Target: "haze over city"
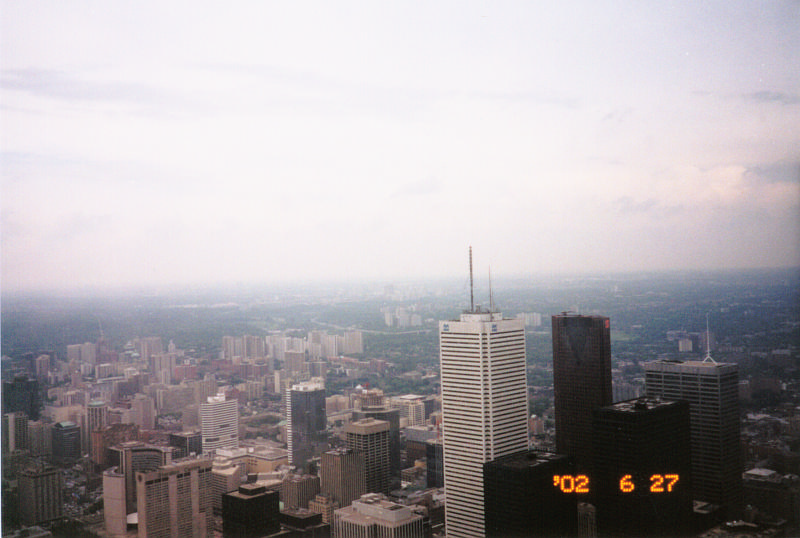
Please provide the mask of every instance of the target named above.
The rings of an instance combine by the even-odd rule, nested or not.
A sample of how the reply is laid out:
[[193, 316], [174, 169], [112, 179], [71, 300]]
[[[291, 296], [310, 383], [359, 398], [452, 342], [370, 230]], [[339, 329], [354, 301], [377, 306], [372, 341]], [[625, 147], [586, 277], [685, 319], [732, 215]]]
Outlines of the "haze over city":
[[727, 2], [699, 3], [461, 3], [238, 3], [234, 4], [49, 2], [4, 3], [0, 19], [2, 78], [2, 283], [4, 291], [99, 286], [445, 276], [464, 277], [467, 245], [474, 245], [481, 270], [488, 264], [500, 276], [571, 272], [800, 266], [800, 5], [796, 2]]

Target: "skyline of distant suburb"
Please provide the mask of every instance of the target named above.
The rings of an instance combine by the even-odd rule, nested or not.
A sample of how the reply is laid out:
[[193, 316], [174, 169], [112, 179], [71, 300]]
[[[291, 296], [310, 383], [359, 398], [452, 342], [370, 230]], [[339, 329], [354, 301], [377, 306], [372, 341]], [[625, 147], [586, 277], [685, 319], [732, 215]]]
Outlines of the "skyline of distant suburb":
[[498, 276], [676, 269], [800, 267], [800, 1], [734, 2], [484, 2], [237, 2], [232, 5], [200, 2], [5, 2], [0, 13], [0, 196], [3, 292], [142, 285], [291, 281], [356, 278], [385, 279], [464, 276], [467, 245], [474, 247], [478, 273], [489, 265]]

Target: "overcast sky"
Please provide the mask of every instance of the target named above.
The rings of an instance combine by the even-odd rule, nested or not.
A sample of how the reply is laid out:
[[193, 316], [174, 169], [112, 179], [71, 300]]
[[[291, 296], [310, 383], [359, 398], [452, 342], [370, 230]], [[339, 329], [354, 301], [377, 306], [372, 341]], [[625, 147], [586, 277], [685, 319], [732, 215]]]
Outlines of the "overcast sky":
[[214, 2], [4, 2], [0, 11], [2, 166], [2, 290], [97, 285], [237, 282], [356, 277], [391, 280], [448, 275], [464, 279], [468, 244], [474, 246], [476, 269], [502, 275], [630, 270], [796, 266], [800, 263], [800, 2], [726, 1], [714, 2]]

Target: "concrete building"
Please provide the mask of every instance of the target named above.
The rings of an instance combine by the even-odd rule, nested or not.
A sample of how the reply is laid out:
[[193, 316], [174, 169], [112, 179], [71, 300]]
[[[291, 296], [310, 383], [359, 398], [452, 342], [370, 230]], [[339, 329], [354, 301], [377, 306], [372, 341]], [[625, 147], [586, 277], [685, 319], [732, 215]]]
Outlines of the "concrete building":
[[445, 485], [447, 495], [446, 530], [448, 537], [484, 537], [484, 506], [483, 463], [500, 457], [527, 449], [528, 441], [524, 320], [504, 319], [501, 313], [483, 311], [475, 307], [471, 312], [462, 313], [459, 320], [439, 322], [439, 330]]
[[301, 475], [295, 474], [290, 474], [284, 479], [280, 497], [285, 508], [309, 508], [309, 502], [315, 498], [320, 492], [320, 477], [306, 474]]
[[610, 320], [603, 316], [587, 316], [564, 313], [552, 317], [553, 364], [553, 375], [556, 441], [556, 453], [572, 456], [577, 467], [588, 470], [592, 460], [592, 414], [596, 409], [613, 404], [610, 349]]
[[309, 501], [309, 510], [313, 512], [321, 514], [323, 523], [332, 524], [333, 520], [333, 512], [340, 507], [338, 502], [334, 500], [330, 494], [319, 493], [313, 500]]
[[420, 396], [411, 394], [389, 398], [389, 406], [400, 410], [400, 417], [406, 419], [406, 427], [417, 426], [422, 426], [426, 424], [425, 413], [424, 396]]
[[347, 448], [363, 454], [364, 458], [366, 491], [370, 493], [381, 493], [388, 494], [390, 485], [390, 453], [389, 426], [388, 422], [368, 418], [350, 423], [345, 428]]
[[321, 493], [330, 496], [333, 502], [338, 503], [340, 507], [347, 507], [356, 499], [367, 492], [366, 481], [365, 454], [351, 449], [339, 448], [323, 453], [321, 457]]
[[153, 471], [136, 473], [138, 516], [138, 538], [164, 537], [179, 538], [204, 538], [213, 535], [213, 518], [211, 476], [212, 463], [209, 458], [179, 460], [163, 466]]
[[[157, 446], [138, 441], [130, 441], [117, 444], [108, 449], [109, 480], [115, 483], [113, 487], [117, 487], [118, 476], [122, 476], [122, 486], [124, 490], [125, 511], [126, 515], [131, 514], [137, 511], [136, 487], [135, 476], [136, 472], [151, 471], [172, 461], [172, 450], [168, 447]], [[104, 484], [106, 479], [104, 474]]]
[[63, 476], [61, 470], [47, 466], [28, 467], [21, 472], [18, 480], [19, 486], [19, 510], [20, 520], [23, 525], [31, 526], [59, 519], [63, 516]]
[[423, 517], [415, 513], [408, 507], [388, 501], [383, 495], [370, 493], [353, 502], [350, 506], [334, 510], [334, 521], [332, 531], [332, 538], [424, 538], [423, 523]]
[[738, 518], [742, 508], [742, 457], [740, 443], [740, 427], [738, 389], [738, 365], [713, 361], [710, 356], [702, 361], [678, 361], [662, 360], [644, 363], [647, 399], [686, 400], [690, 406], [691, 470], [694, 499], [720, 506], [726, 519]]
[[204, 456], [213, 455], [218, 448], [236, 448], [239, 444], [238, 434], [239, 426], [239, 405], [236, 399], [226, 400], [224, 394], [220, 393], [216, 396], [208, 397], [207, 402], [199, 405], [199, 420], [202, 440], [201, 441]]

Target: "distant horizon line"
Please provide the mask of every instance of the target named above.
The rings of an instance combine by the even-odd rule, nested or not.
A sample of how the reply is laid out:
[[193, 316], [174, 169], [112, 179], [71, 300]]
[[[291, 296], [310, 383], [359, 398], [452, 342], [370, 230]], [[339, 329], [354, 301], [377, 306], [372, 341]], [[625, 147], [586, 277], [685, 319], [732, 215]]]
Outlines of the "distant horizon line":
[[[178, 293], [247, 290], [270, 288], [295, 290], [302, 287], [339, 286], [354, 287], [361, 286], [378, 287], [427, 284], [443, 285], [449, 282], [451, 287], [459, 287], [469, 279], [469, 273], [461, 275], [447, 275], [419, 277], [380, 276], [364, 277], [315, 277], [288, 279], [256, 280], [235, 279], [199, 282], [164, 282], [104, 284], [80, 284], [72, 286], [52, 286], [24, 287], [13, 290], [1, 289], [0, 293], [2, 297], [55, 295], [63, 297], [105, 294], [161, 294], [167, 291]], [[535, 280], [546, 282], [570, 280], [610, 280], [652, 275], [697, 275], [773, 272], [796, 272], [800, 278], [800, 265], [759, 267], [685, 268], [584, 271], [541, 271], [522, 273], [492, 273], [492, 283], [504, 283]], [[478, 277], [480, 281], [489, 279]]]

